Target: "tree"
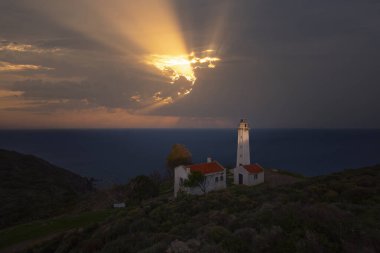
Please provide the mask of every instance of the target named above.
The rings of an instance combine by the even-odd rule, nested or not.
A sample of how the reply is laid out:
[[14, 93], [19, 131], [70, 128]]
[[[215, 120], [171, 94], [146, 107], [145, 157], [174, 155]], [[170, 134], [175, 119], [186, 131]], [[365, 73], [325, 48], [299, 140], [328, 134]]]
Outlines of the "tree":
[[175, 168], [180, 165], [188, 165], [192, 163], [192, 155], [190, 152], [184, 145], [180, 144], [174, 144], [168, 156], [167, 155], [166, 163], [169, 170], [170, 175], [173, 176], [174, 172], [173, 174], [174, 168]]
[[209, 183], [206, 176], [202, 173], [198, 171], [191, 171], [188, 177], [189, 178], [185, 180], [183, 185], [186, 187], [199, 187], [203, 194], [206, 193]]
[[138, 176], [130, 180], [126, 187], [127, 189], [127, 195], [129, 199], [140, 200], [147, 199], [155, 197], [159, 195], [159, 187], [152, 179], [147, 176]]

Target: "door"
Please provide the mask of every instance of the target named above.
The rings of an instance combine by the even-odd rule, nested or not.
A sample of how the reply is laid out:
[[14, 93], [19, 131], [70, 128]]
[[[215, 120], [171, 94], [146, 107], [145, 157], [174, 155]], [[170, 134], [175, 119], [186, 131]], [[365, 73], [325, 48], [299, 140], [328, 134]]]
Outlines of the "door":
[[239, 173], [239, 184], [243, 184], [243, 175]]

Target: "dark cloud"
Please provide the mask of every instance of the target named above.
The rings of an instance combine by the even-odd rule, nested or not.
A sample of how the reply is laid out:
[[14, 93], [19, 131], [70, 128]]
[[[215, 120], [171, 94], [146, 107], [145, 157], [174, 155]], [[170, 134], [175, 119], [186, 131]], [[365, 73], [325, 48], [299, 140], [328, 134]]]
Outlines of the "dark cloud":
[[[380, 52], [378, 45], [380, 34], [379, 4], [374, 1], [235, 1], [231, 8], [232, 13], [226, 31], [229, 46], [223, 58], [228, 60], [212, 72], [202, 73], [199, 82], [192, 95], [171, 108], [163, 108], [159, 113], [195, 116], [200, 115], [213, 115], [221, 117], [237, 117], [244, 116], [253, 119], [257, 126], [276, 127], [380, 127], [380, 122], [375, 115], [380, 113], [380, 106], [376, 94], [380, 94], [380, 77], [378, 73]], [[229, 56], [242, 60], [228, 62]]]
[[[191, 94], [176, 102], [148, 113], [155, 115], [166, 115], [226, 119], [251, 118], [256, 127], [380, 127], [380, 103], [378, 97], [380, 90], [379, 60], [380, 22], [379, 14], [380, 4], [373, 0], [302, 1], [298, 0], [281, 1], [267, 0], [208, 1], [198, 0], [194, 1], [178, 0], [175, 6], [188, 47], [195, 50], [213, 45], [222, 59], [215, 69], [197, 69], [198, 79]], [[151, 99], [157, 91], [161, 91], [162, 96], [171, 96], [177, 92], [179, 87], [187, 85], [182, 80], [175, 85], [170, 85], [165, 78], [140, 66], [135, 58], [121, 57], [119, 53], [77, 31], [70, 30], [38, 12], [35, 8], [27, 8], [31, 2], [2, 0], [0, 4], [0, 38], [12, 42], [30, 44], [43, 49], [61, 48], [61, 55], [45, 54], [13, 54], [0, 52], [0, 61], [40, 65], [55, 69], [47, 74], [53, 78], [61, 79], [80, 78], [78, 81], [27, 80], [15, 82], [11, 90], [24, 91], [23, 98], [37, 101], [62, 100], [62, 107], [67, 109], [82, 108], [85, 100], [85, 106], [103, 106], [107, 108], [124, 108], [133, 111], [142, 106], [130, 97], [137, 96], [142, 99]], [[50, 108], [59, 109], [58, 103]]]

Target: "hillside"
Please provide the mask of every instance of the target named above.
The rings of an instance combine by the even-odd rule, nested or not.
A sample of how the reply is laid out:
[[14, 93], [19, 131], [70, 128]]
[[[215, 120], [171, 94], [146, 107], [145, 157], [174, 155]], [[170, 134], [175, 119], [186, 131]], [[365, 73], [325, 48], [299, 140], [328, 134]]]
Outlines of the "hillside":
[[[107, 220], [71, 230], [63, 234], [58, 235], [26, 252], [380, 252], [380, 166], [349, 170], [331, 175], [299, 180], [285, 184], [264, 184], [255, 187], [233, 186], [224, 191], [210, 193], [204, 196], [183, 196], [177, 199], [161, 196], [130, 205], [125, 210], [114, 210]], [[278, 183], [278, 176], [272, 175]]]
[[91, 185], [88, 180], [71, 172], [53, 165], [41, 159], [31, 155], [26, 155], [11, 151], [0, 150], [0, 218], [0, 228], [19, 223], [25, 222], [58, 214], [64, 211], [71, 205], [76, 202], [80, 195], [91, 190]]

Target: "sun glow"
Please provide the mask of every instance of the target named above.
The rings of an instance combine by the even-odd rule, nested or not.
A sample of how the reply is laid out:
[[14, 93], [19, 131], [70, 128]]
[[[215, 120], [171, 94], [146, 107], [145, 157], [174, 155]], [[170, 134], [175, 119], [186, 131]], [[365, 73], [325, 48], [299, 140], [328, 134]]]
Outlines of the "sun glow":
[[[219, 43], [222, 38], [221, 33], [225, 15], [217, 18], [222, 9], [229, 10], [225, 4], [218, 4], [216, 14], [208, 17], [208, 24], [217, 23], [210, 26], [211, 30], [207, 32], [208, 36], [201, 36], [196, 32], [186, 32], [185, 27], [190, 27], [181, 16], [176, 1], [170, 0], [146, 0], [142, 1], [128, 0], [109, 0], [106, 5], [103, 0], [77, 0], [55, 1], [35, 0], [38, 4], [31, 4], [30, 7], [42, 12], [58, 22], [63, 26], [82, 34], [111, 50], [108, 52], [115, 52], [114, 58], [118, 65], [125, 65], [132, 69], [136, 68], [147, 74], [141, 76], [145, 84], [151, 84], [150, 87], [144, 85], [134, 88], [129, 95], [127, 103], [133, 107], [134, 112], [148, 112], [163, 106], [175, 103], [180, 99], [192, 93], [197, 79], [197, 69], [204, 68], [215, 68], [220, 59], [216, 53], [215, 48], [220, 53], [221, 47]], [[26, 50], [29, 46], [15, 48], [12, 44], [13, 50]], [[163, 76], [169, 81], [163, 82]], [[198, 49], [213, 48], [203, 51]]]
[[[171, 81], [173, 83], [178, 80], [182, 77], [194, 85], [197, 78], [194, 70], [198, 68], [215, 68], [215, 63], [221, 59], [210, 55], [215, 51], [211, 50], [206, 50], [201, 53], [206, 54], [202, 57], [197, 57], [194, 52], [190, 54], [186, 55], [160, 55], [154, 54], [147, 57], [146, 63], [154, 66], [161, 71], [163, 75], [168, 77]], [[186, 95], [190, 93], [192, 89], [190, 89], [182, 94]]]

